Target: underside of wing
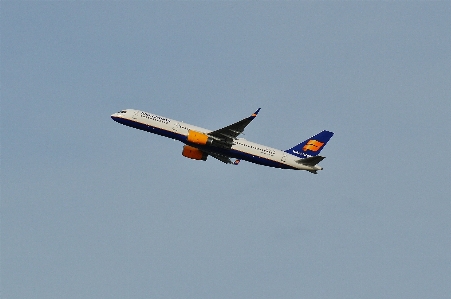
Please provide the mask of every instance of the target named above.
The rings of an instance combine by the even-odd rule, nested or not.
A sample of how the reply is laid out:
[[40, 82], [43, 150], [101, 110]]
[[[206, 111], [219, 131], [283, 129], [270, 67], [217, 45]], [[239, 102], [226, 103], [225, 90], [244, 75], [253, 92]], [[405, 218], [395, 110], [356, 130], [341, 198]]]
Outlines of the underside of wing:
[[209, 136], [211, 136], [228, 144], [233, 144], [233, 140], [239, 136], [241, 134], [242, 134], [245, 128], [257, 115], [260, 110], [260, 107], [257, 111], [247, 118], [244, 119], [228, 126], [222, 128], [208, 133]]
[[209, 155], [222, 162], [226, 164], [233, 164], [233, 163], [230, 158], [230, 157], [222, 155], [221, 155], [214, 153], [209, 153]]

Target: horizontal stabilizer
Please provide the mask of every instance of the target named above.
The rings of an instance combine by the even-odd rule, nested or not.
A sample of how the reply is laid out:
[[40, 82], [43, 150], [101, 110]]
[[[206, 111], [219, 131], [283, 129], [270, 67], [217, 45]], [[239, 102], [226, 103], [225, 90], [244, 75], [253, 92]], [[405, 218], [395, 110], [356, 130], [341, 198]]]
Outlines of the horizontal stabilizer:
[[297, 163], [306, 165], [310, 166], [314, 166], [316, 165], [324, 159], [326, 158], [322, 156], [314, 156], [309, 158], [301, 159], [296, 161]]

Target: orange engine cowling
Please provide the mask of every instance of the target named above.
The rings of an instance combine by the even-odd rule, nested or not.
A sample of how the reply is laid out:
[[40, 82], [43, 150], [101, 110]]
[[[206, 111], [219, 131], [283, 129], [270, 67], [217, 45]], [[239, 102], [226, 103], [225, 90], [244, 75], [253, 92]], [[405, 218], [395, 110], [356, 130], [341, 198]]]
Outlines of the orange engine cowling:
[[196, 148], [186, 145], [183, 148], [182, 155], [185, 157], [196, 160], [201, 160], [206, 161], [207, 159], [208, 154]]
[[201, 145], [210, 145], [213, 143], [213, 139], [207, 135], [206, 134], [195, 131], [190, 130], [188, 134], [187, 141], [190, 142]]

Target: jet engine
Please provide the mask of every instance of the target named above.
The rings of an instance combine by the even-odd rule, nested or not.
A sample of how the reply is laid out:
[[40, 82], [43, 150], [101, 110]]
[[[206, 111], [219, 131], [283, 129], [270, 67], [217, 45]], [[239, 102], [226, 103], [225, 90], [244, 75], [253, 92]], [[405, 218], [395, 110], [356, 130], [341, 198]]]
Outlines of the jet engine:
[[196, 160], [201, 160], [206, 161], [207, 159], [208, 154], [196, 148], [186, 145], [183, 148], [182, 155], [185, 157]]
[[188, 134], [187, 141], [190, 142], [201, 145], [211, 145], [213, 142], [213, 138], [212, 138], [207, 135], [206, 134], [195, 131], [190, 130]]

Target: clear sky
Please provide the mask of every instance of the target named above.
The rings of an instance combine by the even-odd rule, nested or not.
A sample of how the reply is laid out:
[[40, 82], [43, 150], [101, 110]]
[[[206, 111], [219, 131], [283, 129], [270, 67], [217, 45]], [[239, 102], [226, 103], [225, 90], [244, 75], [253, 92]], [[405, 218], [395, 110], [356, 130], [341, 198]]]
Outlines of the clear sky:
[[[35, 2], [1, 1], [1, 298], [397, 298], [451, 298], [451, 7], [450, 2], [218, 2]], [[207, 162], [188, 160], [181, 155], [182, 143], [116, 124], [109, 115], [124, 108], [134, 108], [215, 130], [246, 117], [261, 106], [260, 114], [245, 131], [245, 139], [284, 150], [325, 129], [336, 133], [322, 153], [324, 170], [315, 175], [302, 171], [279, 170], [245, 162], [233, 167], [210, 158]]]

